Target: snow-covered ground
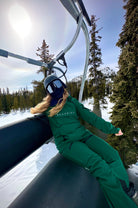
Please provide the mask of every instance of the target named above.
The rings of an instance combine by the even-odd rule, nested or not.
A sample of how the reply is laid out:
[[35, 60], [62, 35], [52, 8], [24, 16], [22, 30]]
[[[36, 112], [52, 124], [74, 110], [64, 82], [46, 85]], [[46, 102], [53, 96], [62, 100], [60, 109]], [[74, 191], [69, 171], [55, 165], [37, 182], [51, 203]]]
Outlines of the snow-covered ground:
[[0, 117], [0, 127], [4, 126], [8, 124], [22, 120], [26, 118], [34, 116], [28, 111], [30, 110], [21, 111], [17, 110], [19, 111], [13, 111], [9, 114], [2, 114]]
[[[1, 178], [0, 179], [0, 208], [7, 208], [7, 207], [21, 192], [33, 179], [42, 169], [47, 163], [50, 159], [56, 155], [58, 151], [53, 143], [48, 143], [50, 144], [45, 144], [42, 146], [27, 158]], [[21, 120], [32, 116], [28, 110], [24, 111], [26, 112], [19, 112], [21, 111], [13, 112], [12, 111], [9, 115], [4, 114], [0, 116], [0, 127]], [[138, 182], [138, 164], [136, 165], [132, 165], [129, 170], [129, 171], [133, 177], [134, 174], [136, 182], [137, 184]], [[102, 116], [105, 120], [110, 121], [108, 112], [111, 110], [112, 104], [108, 102], [107, 109], [102, 109]], [[84, 102], [83, 102], [85, 106], [86, 107], [90, 108], [92, 111], [93, 107], [93, 100], [90, 99]]]

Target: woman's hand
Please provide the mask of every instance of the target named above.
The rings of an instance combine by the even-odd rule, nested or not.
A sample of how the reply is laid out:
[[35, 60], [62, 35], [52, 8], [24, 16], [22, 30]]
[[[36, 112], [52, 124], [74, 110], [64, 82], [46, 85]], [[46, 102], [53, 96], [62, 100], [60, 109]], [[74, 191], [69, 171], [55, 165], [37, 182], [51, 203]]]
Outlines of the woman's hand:
[[118, 133], [114, 135], [118, 136], [122, 136], [123, 135], [123, 131], [122, 133], [121, 128]]

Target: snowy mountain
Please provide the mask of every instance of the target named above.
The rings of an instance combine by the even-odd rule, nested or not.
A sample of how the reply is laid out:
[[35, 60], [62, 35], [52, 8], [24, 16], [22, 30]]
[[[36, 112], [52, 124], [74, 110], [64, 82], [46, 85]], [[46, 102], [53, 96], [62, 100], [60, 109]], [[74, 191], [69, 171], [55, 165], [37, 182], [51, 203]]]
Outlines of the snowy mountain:
[[81, 82], [82, 78], [82, 75], [81, 75], [79, 76], [78, 76], [72, 79], [71, 82]]

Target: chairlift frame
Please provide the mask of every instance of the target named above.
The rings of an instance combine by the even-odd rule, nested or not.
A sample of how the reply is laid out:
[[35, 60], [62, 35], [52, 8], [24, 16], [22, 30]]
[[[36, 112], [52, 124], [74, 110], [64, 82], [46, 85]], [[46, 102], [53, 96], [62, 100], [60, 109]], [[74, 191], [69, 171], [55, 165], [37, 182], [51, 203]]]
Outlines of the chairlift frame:
[[[64, 73], [63, 70], [58, 67], [54, 67], [54, 66], [56, 63], [58, 61], [63, 58], [68, 51], [69, 51], [76, 41], [79, 35], [81, 27], [84, 33], [86, 46], [86, 55], [84, 69], [83, 75], [81, 83], [81, 89], [80, 87], [79, 97], [78, 99], [81, 103], [82, 99], [83, 93], [86, 76], [88, 67], [89, 55], [89, 46], [90, 48], [89, 36], [87, 27], [83, 18], [84, 17], [88, 25], [91, 26], [91, 22], [85, 8], [83, 3], [82, 0], [60, 0], [60, 1], [62, 4], [70, 14], [76, 21], [77, 23], [77, 27], [74, 35], [71, 41], [66, 48], [59, 53], [50, 63], [45, 63], [31, 58], [22, 56], [17, 54], [12, 53], [2, 49], [0, 49], [0, 56], [2, 56], [8, 58], [9, 56], [15, 58], [25, 61], [29, 64], [40, 66], [42, 67], [43, 66], [49, 69], [53, 68], [52, 67], [60, 71], [66, 79], [65, 74], [67, 70]], [[77, 2], [78, 6], [77, 8], [76, 4]], [[79, 10], [78, 8], [79, 6]]]

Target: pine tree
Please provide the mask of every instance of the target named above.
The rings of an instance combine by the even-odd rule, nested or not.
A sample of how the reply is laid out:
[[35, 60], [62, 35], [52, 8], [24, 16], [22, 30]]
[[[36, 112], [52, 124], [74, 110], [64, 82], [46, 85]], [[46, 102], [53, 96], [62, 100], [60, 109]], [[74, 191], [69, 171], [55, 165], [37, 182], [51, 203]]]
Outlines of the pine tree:
[[[42, 45], [41, 47], [38, 47], [37, 51], [40, 52], [35, 54], [40, 57], [40, 61], [44, 62], [45, 63], [50, 63], [54, 55], [50, 55], [49, 52], [49, 45], [46, 44], [45, 40], [43, 40]], [[44, 76], [45, 79], [49, 73], [48, 70], [49, 69], [43, 66], [38, 70], [37, 74], [38, 73], [42, 72]]]
[[88, 85], [89, 96], [94, 98], [94, 103], [95, 107], [99, 108], [99, 102], [101, 99], [104, 103], [105, 89], [105, 79], [104, 75], [100, 69], [99, 71], [99, 68], [102, 63], [102, 55], [101, 50], [98, 44], [101, 40], [101, 36], [98, 35], [98, 34], [101, 29], [97, 30], [97, 26], [96, 23], [98, 19], [93, 15], [91, 17], [91, 23], [92, 27], [90, 31], [91, 38], [90, 47], [90, 51], [89, 66], [90, 64], [89, 73], [89, 87]]
[[112, 123], [116, 126], [121, 128], [124, 134], [121, 138], [113, 136], [110, 136], [108, 139], [109, 143], [118, 150], [123, 161], [126, 167], [131, 164], [136, 162], [137, 158], [136, 148], [138, 147], [138, 141], [136, 136], [138, 133], [138, 128], [137, 121], [138, 117], [137, 106], [137, 86], [138, 88], [137, 81], [138, 77], [137, 76], [138, 56], [137, 58], [137, 18], [138, 2], [135, 0], [127, 0], [124, 8], [126, 11], [125, 19], [125, 23], [122, 29], [119, 40], [118, 39], [117, 46], [121, 48], [121, 53], [119, 59], [119, 70], [115, 79], [113, 87], [113, 93], [111, 97], [111, 100], [114, 104], [113, 110], [111, 115]]
[[101, 59], [102, 55], [101, 50], [98, 45], [98, 44], [96, 43], [101, 41], [101, 36], [97, 35], [99, 33], [100, 29], [99, 30], [95, 30], [97, 29], [96, 26], [97, 28], [96, 21], [98, 20], [96, 20], [94, 15], [92, 15], [91, 18], [92, 29], [90, 31], [91, 38], [90, 47], [90, 53], [89, 64], [91, 67], [89, 70], [90, 74], [88, 75], [93, 78], [94, 77], [96, 77], [97, 73], [97, 69], [99, 68], [102, 63], [102, 57]]
[[[44, 76], [42, 80], [40, 81], [35, 81], [37, 80], [32, 81], [32, 83], [34, 86], [35, 95], [34, 95], [33, 99], [33, 103], [38, 104], [36, 103], [40, 102], [45, 95], [45, 90], [43, 84], [44, 79], [50, 74], [52, 73], [52, 69], [50, 72], [47, 67], [42, 66], [38, 71], [37, 73], [38, 73], [42, 72]], [[40, 61], [44, 62], [45, 63], [50, 63], [54, 55], [49, 54], [49, 47], [46, 43], [44, 39], [41, 47], [38, 47], [37, 51], [40, 52], [35, 54], [40, 57]], [[35, 98], [35, 102], [34, 100]]]
[[42, 81], [38, 82], [39, 81], [34, 81], [34, 91], [33, 104], [35, 104], [35, 105], [42, 101], [42, 100], [45, 96], [45, 91], [44, 86]]
[[4, 113], [6, 113], [6, 114], [10, 112], [10, 105], [9, 94], [7, 97], [5, 89], [3, 89], [2, 103], [2, 108]]
[[113, 86], [113, 83], [116, 76], [116, 72], [112, 69], [109, 67], [104, 67], [106, 68], [102, 69], [102, 73], [104, 74], [105, 82], [105, 95], [107, 96], [111, 95]]
[[89, 97], [88, 92], [88, 81], [86, 79], [84, 87], [83, 97], [82, 100], [84, 100], [88, 98]]
[[18, 96], [14, 97], [13, 105], [13, 109], [16, 110], [19, 108], [18, 97], [16, 97]]

